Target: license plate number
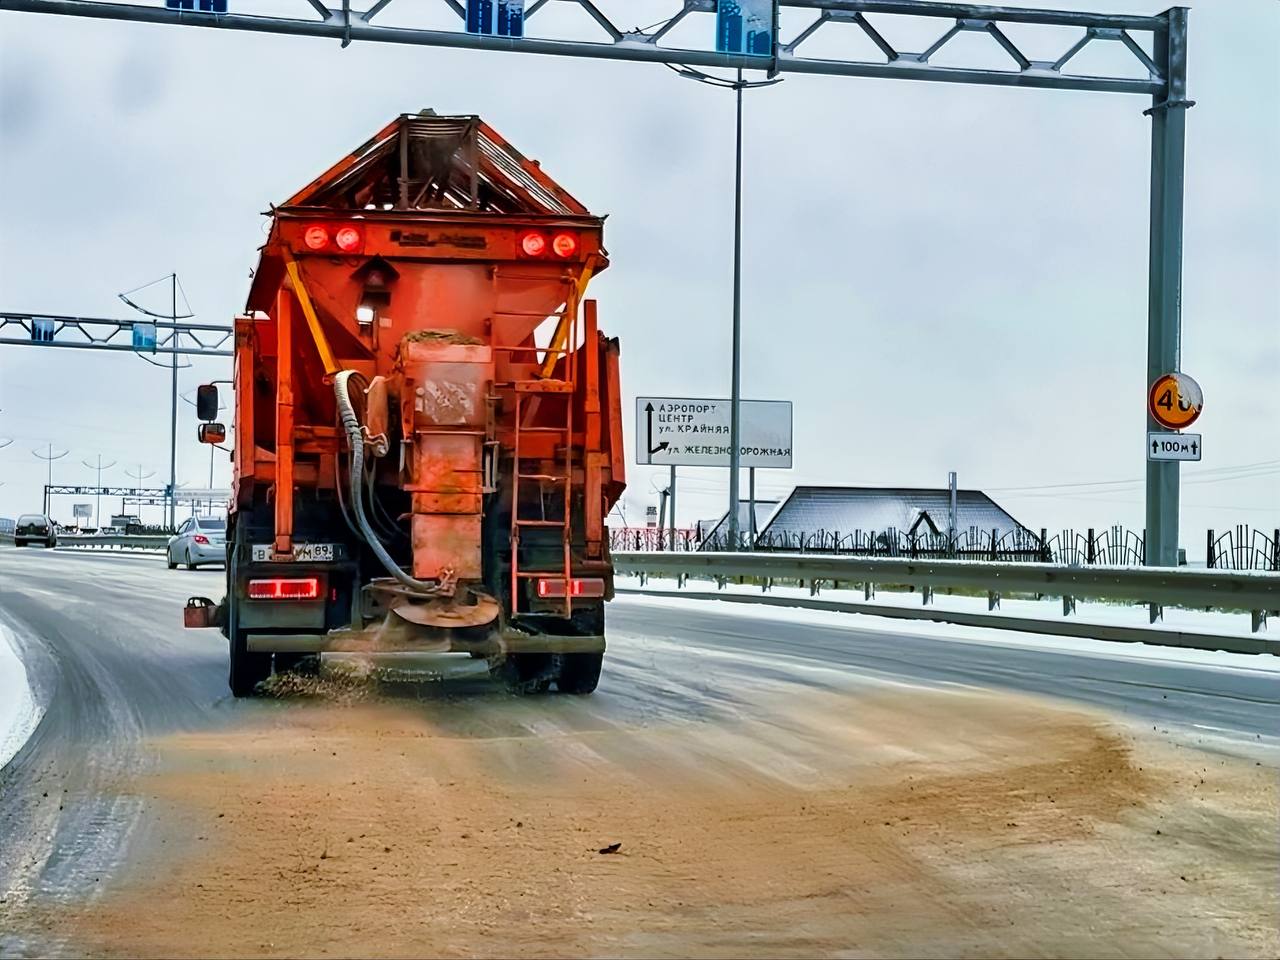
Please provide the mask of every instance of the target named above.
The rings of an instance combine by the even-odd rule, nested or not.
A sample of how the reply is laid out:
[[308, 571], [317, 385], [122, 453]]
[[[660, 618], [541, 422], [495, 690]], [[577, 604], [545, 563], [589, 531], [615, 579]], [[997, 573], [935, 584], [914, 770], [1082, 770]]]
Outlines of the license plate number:
[[[333, 561], [337, 554], [337, 548], [335, 544], [329, 543], [311, 543], [307, 544], [294, 544], [292, 562]], [[273, 549], [271, 544], [254, 544], [252, 552], [252, 559], [256, 562], [271, 561]]]

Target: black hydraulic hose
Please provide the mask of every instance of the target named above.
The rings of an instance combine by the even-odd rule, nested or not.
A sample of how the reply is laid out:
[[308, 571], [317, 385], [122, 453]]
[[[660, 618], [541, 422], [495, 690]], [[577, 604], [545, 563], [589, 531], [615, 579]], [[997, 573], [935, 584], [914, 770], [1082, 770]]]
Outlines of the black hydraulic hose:
[[335, 397], [342, 425], [347, 435], [351, 449], [350, 476], [350, 492], [356, 521], [362, 536], [380, 562], [393, 577], [416, 592], [428, 594], [440, 594], [445, 592], [438, 583], [417, 580], [402, 570], [389, 554], [371, 527], [365, 513], [362, 492], [364, 445], [363, 429], [357, 417], [349, 395], [347, 383], [356, 371], [340, 371], [334, 378]]

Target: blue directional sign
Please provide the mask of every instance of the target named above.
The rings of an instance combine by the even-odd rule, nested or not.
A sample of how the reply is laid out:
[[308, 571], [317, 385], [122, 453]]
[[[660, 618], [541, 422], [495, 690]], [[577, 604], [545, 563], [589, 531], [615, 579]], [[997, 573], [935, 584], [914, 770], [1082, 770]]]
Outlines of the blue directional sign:
[[195, 11], [209, 13], [227, 13], [227, 0], [165, 0], [165, 8], [173, 10]]
[[775, 0], [717, 0], [716, 47], [718, 52], [766, 56], [772, 56]]
[[51, 318], [33, 317], [31, 323], [31, 341], [38, 343], [53, 343], [56, 328], [55, 321]]
[[131, 323], [132, 345], [135, 351], [146, 351], [155, 352], [157, 343], [157, 332], [155, 323], [140, 321]]
[[523, 36], [524, 0], [467, 0], [466, 9], [466, 29], [468, 33], [518, 38]]

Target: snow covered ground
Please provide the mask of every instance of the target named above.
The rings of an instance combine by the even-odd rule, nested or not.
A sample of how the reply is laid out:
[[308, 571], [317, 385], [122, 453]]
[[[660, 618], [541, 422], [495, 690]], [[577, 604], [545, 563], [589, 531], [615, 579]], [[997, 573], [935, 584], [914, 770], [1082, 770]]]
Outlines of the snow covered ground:
[[17, 654], [12, 633], [4, 624], [0, 622], [0, 768], [4, 767], [21, 748], [39, 723], [42, 711], [36, 702], [28, 682], [26, 670]]
[[[740, 611], [747, 616], [920, 635], [969, 642], [1038, 647], [1049, 650], [1076, 651], [1128, 659], [1176, 659], [1189, 662], [1280, 672], [1280, 657], [1198, 650], [1154, 644], [1132, 644], [1003, 629], [782, 606], [725, 603], [722, 609]], [[1069, 620], [1078, 623], [1272, 639], [1280, 653], [1280, 625], [1272, 621], [1270, 636], [1265, 628], [1255, 635], [1250, 632], [1249, 614], [1212, 612], [1165, 607], [1163, 619], [1150, 626], [1147, 608], [1080, 601]], [[1062, 603], [1060, 598], [1041, 600], [1003, 600], [997, 612], [1002, 616], [1042, 620], [1062, 620]], [[628, 600], [700, 605], [704, 610], [708, 601], [682, 598], [674, 580], [649, 579], [643, 589], [664, 594], [656, 597], [623, 596]], [[927, 610], [987, 613], [986, 598], [953, 596], [937, 593]], [[879, 591], [869, 604], [889, 608], [922, 608], [921, 594]], [[728, 584], [718, 592], [713, 582], [690, 580], [685, 588], [687, 592], [762, 595], [759, 586]], [[823, 589], [816, 600], [866, 604], [861, 590]], [[774, 586], [766, 595], [810, 599], [808, 588]], [[639, 577], [619, 577], [616, 582], [618, 589], [640, 589]]]

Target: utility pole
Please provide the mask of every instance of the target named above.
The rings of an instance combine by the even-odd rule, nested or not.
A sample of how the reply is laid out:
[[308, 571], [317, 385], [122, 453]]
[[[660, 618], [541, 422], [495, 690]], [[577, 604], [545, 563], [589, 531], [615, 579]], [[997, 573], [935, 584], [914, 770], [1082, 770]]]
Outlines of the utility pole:
[[47, 481], [43, 499], [43, 512], [47, 517], [49, 514], [49, 489], [52, 485], [52, 461], [66, 457], [69, 451], [65, 450], [55, 454], [52, 443], [48, 443], [46, 452], [42, 452], [37, 449], [32, 450], [33, 455], [40, 459], [47, 461], [48, 465]]
[[100, 504], [101, 476], [103, 469], [108, 469], [115, 466], [117, 462], [116, 460], [104, 465], [102, 462], [102, 455], [98, 453], [96, 465], [86, 460], [81, 462], [92, 469], [96, 470], [96, 484], [99, 490], [95, 495], [95, 523], [101, 528]]

